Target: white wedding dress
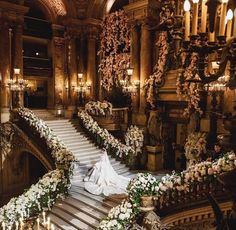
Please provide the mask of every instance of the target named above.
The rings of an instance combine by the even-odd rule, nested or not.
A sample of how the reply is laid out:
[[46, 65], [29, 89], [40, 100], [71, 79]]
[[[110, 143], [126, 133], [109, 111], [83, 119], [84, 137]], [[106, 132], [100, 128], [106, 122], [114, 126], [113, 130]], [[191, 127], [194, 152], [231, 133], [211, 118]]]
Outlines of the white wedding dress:
[[112, 194], [119, 194], [126, 193], [126, 189], [130, 179], [123, 176], [118, 175], [115, 171], [110, 163], [109, 159], [105, 150], [104, 153], [101, 157], [99, 161], [95, 164], [88, 174], [84, 179], [85, 183], [84, 185], [86, 190], [91, 193], [97, 195], [103, 194], [106, 196], [108, 196]]

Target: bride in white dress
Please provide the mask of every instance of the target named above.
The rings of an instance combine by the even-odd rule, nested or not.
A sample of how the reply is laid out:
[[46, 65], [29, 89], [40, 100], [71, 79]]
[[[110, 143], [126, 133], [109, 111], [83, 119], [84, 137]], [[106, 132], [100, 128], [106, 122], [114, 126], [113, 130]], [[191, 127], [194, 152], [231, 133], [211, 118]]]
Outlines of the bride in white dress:
[[106, 196], [108, 196], [112, 194], [119, 194], [126, 193], [126, 188], [131, 178], [127, 178], [123, 176], [117, 174], [110, 163], [106, 150], [104, 150], [104, 154], [102, 155], [100, 159], [93, 167], [89, 172], [87, 176], [84, 178], [85, 184], [85, 190], [86, 190], [91, 193], [97, 195], [103, 194]]

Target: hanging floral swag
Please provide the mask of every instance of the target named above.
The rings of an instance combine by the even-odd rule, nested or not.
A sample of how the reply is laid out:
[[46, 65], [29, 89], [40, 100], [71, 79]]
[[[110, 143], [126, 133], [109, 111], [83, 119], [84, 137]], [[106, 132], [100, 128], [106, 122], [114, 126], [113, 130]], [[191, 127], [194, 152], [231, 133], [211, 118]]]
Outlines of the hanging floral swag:
[[[146, 91], [147, 101], [151, 106], [153, 109], [155, 106], [155, 101], [158, 95], [158, 91], [164, 82], [164, 78], [166, 73], [168, 69], [168, 64], [170, 47], [169, 36], [173, 31], [167, 24], [166, 26], [168, 27], [168, 31], [160, 31], [158, 35], [158, 38], [156, 44], [157, 47], [159, 52], [157, 63], [155, 65], [153, 69], [153, 74], [148, 77], [150, 78], [146, 79], [144, 87]], [[163, 6], [162, 11], [160, 14], [160, 22], [159, 26], [163, 25], [164, 24], [173, 17], [173, 10], [171, 10], [169, 4], [167, 7], [165, 4], [166, 1], [160, 0], [159, 1], [162, 5]], [[173, 3], [172, 6], [173, 8]]]
[[99, 71], [101, 74], [101, 83], [104, 89], [110, 91], [113, 86], [120, 86], [119, 81], [122, 80], [128, 80], [124, 77], [127, 77], [126, 70], [130, 63], [130, 55], [129, 51], [130, 45], [130, 30], [128, 24], [128, 18], [123, 10], [120, 10], [113, 13], [107, 15], [104, 19], [102, 23], [102, 28], [100, 49], [97, 55], [100, 55], [101, 59], [99, 67]]
[[[194, 110], [200, 114], [200, 116], [203, 112], [200, 107], [199, 103], [201, 99], [200, 96], [200, 92], [202, 87], [199, 76], [197, 74], [197, 69], [196, 65], [198, 58], [198, 54], [196, 53], [192, 53], [189, 66], [186, 68], [182, 75], [180, 75], [177, 79], [177, 84], [176, 82], [177, 88], [177, 94], [180, 98], [182, 96], [187, 102], [187, 107], [184, 111], [184, 116], [190, 116]], [[193, 80], [191, 79], [199, 80], [199, 82], [187, 81], [188, 80]]]

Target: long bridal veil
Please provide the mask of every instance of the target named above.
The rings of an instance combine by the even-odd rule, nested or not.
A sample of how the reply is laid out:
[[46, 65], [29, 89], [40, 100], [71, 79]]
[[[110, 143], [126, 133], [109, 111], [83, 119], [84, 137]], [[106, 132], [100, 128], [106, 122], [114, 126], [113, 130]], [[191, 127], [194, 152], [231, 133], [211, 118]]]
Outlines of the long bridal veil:
[[130, 179], [123, 176], [117, 174], [110, 163], [108, 156], [106, 151], [104, 149], [104, 152], [100, 159], [93, 167], [89, 172], [87, 176], [84, 178], [85, 184], [85, 189], [89, 192], [96, 195], [104, 194], [106, 196], [113, 194], [119, 194], [126, 193], [126, 188], [130, 180]]

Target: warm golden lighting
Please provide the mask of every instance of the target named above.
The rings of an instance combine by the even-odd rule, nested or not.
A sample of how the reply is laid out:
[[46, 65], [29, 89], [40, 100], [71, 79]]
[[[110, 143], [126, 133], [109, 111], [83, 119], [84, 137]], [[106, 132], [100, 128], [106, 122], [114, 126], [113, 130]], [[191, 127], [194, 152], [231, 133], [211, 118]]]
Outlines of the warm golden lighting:
[[233, 19], [233, 12], [230, 8], [227, 13], [226, 20], [228, 21]]
[[228, 3], [228, 0], [222, 0], [222, 3]]
[[186, 12], [190, 11], [191, 6], [189, 0], [185, 0], [184, 5], [184, 11]]
[[128, 76], [132, 76], [133, 74], [133, 68], [128, 68], [127, 71]]
[[14, 68], [14, 73], [15, 75], [19, 75], [20, 73], [20, 69], [18, 68]]
[[83, 78], [83, 73], [78, 73], [78, 78], [81, 79]]

